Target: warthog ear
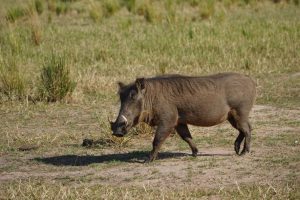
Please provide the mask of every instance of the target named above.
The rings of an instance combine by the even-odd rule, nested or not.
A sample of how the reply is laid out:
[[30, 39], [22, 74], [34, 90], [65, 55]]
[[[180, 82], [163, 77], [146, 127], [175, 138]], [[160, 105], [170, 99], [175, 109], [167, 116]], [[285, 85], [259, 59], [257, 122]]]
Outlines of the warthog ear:
[[145, 78], [137, 78], [135, 82], [136, 85], [139, 90], [142, 91], [145, 87]]
[[120, 89], [126, 86], [125, 85], [123, 82], [122, 82], [118, 82], [118, 85]]

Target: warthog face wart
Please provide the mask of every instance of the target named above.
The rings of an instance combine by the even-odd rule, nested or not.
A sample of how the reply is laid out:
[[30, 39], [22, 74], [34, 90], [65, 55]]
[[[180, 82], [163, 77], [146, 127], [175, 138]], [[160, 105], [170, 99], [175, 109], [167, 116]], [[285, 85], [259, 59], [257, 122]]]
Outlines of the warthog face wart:
[[137, 79], [135, 83], [133, 84], [126, 85], [120, 82], [118, 83], [119, 85], [119, 93], [121, 104], [120, 110], [117, 118], [115, 122], [110, 122], [111, 124], [111, 130], [113, 131], [113, 135], [120, 137], [124, 136], [130, 129], [131, 128], [137, 124], [142, 110], [143, 101], [144, 83], [144, 79]]

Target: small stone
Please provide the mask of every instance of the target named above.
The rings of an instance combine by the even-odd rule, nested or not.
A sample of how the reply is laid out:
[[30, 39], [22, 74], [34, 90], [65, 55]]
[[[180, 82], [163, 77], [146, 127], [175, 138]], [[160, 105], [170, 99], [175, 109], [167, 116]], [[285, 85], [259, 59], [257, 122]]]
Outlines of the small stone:
[[34, 145], [24, 145], [18, 148], [19, 151], [27, 151], [34, 150], [38, 148], [38, 146]]
[[84, 139], [82, 145], [82, 146], [87, 147], [89, 147], [93, 145], [93, 140], [91, 139]]

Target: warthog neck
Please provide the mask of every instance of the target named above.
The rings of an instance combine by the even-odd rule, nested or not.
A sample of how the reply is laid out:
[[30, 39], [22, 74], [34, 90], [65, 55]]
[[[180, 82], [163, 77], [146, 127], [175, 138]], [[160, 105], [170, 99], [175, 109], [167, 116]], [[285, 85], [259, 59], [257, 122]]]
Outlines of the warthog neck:
[[139, 118], [139, 122], [144, 122], [148, 124], [150, 123], [153, 118], [153, 106], [152, 108], [154, 96], [151, 92], [150, 90], [151, 90], [148, 84], [146, 86], [146, 90], [144, 94], [144, 99], [142, 105], [142, 111]]

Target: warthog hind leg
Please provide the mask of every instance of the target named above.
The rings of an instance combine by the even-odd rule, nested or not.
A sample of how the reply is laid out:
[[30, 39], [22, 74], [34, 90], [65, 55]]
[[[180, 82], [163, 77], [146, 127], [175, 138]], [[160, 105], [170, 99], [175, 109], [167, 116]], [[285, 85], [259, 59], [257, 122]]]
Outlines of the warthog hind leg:
[[[248, 120], [248, 115], [236, 114], [239, 112], [233, 112], [228, 114], [228, 121], [229, 121], [231, 125], [239, 131], [239, 134], [234, 143], [234, 149], [237, 155], [243, 155], [246, 153], [250, 152], [251, 133], [251, 126]], [[244, 139], [245, 137], [244, 147], [241, 153], [240, 152], [240, 148], [241, 144]]]
[[241, 130], [244, 134], [245, 138], [244, 147], [241, 153], [240, 154], [240, 155], [244, 155], [245, 153], [249, 153], [250, 151], [251, 134], [251, 127], [249, 122], [246, 122], [242, 124], [240, 130], [241, 128]]
[[244, 138], [244, 133], [240, 131], [239, 134], [234, 143], [234, 149], [237, 155], [238, 154], [239, 156], [240, 148], [241, 144]]

